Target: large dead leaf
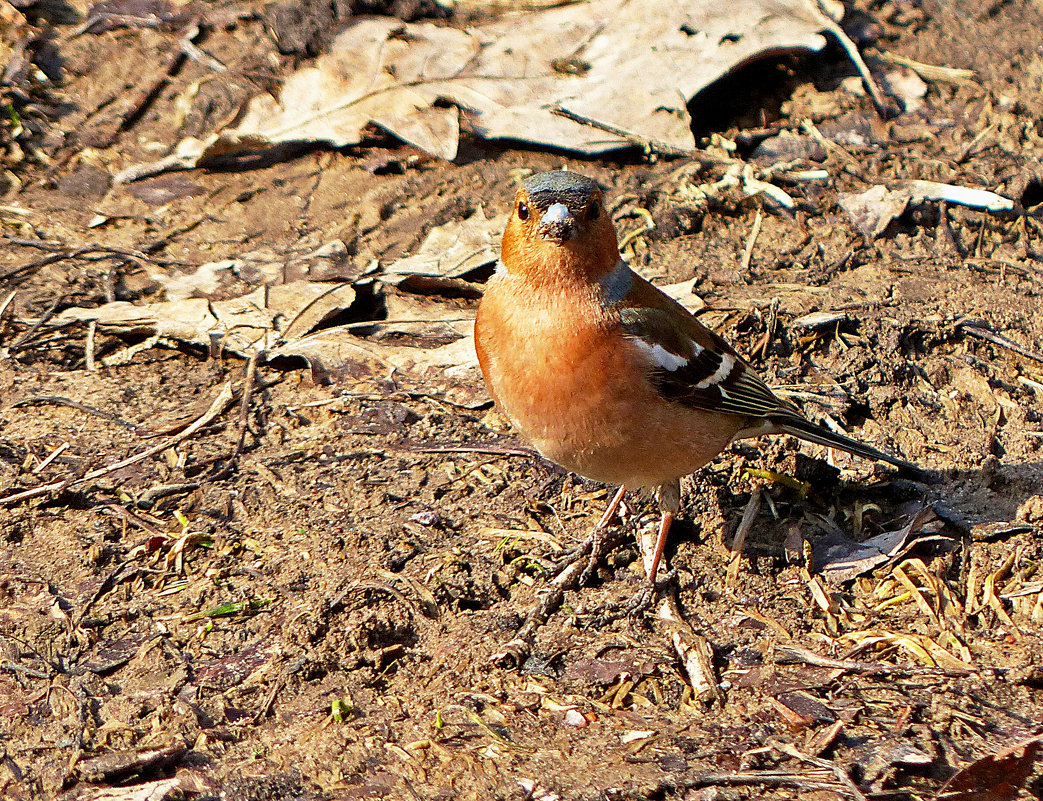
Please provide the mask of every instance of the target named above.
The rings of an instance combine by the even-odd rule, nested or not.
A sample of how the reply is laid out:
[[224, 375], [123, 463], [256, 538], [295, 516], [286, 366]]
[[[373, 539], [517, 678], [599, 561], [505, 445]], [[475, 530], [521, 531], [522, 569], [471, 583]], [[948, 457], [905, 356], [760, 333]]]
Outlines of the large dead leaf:
[[499, 257], [501, 239], [507, 220], [505, 215], [488, 220], [480, 206], [470, 217], [462, 221], [453, 221], [433, 229], [427, 236], [415, 255], [400, 259], [381, 272], [381, 279], [389, 283], [399, 285], [406, 289], [420, 292], [459, 289], [464, 276], [478, 269], [495, 263]]
[[1043, 749], [1043, 736], [1036, 736], [1005, 748], [994, 754], [975, 761], [950, 778], [938, 795], [939, 801], [1014, 801], [1026, 787], [1034, 769], [1035, 763]]
[[907, 525], [897, 530], [882, 533], [862, 542], [855, 541], [836, 531], [819, 539], [813, 545], [813, 559], [815, 570], [830, 582], [841, 583], [868, 572], [887, 563], [897, 560], [915, 545], [949, 540], [942, 534], [944, 523], [931, 505], [920, 510]]
[[[244, 296], [224, 301], [192, 298], [138, 305], [118, 301], [95, 308], [69, 308], [57, 316], [58, 322], [95, 321], [101, 333], [147, 337], [144, 347], [160, 341], [198, 345], [212, 352], [224, 351], [244, 357], [256, 354], [267, 360], [289, 357], [302, 358], [322, 377], [369, 374], [388, 375], [400, 369], [417, 378], [437, 378], [453, 383], [468, 383], [476, 363], [473, 342], [473, 320], [449, 304], [415, 301], [389, 296], [386, 300], [392, 319], [320, 328], [321, 323], [348, 310], [356, 295], [351, 285], [299, 281], [259, 289]], [[102, 359], [103, 365], [126, 362], [143, 345], [136, 345]], [[368, 336], [361, 336], [360, 326], [366, 328]]]
[[279, 348], [282, 343], [294, 340], [312, 330], [324, 320], [347, 309], [356, 296], [350, 285], [298, 281], [278, 286], [262, 287], [244, 296], [224, 301], [212, 301], [207, 298], [192, 298], [152, 303], [139, 306], [121, 300], [95, 308], [69, 308], [57, 316], [59, 321], [96, 321], [103, 332], [138, 335], [194, 344], [243, 356]]
[[[337, 36], [328, 54], [288, 78], [278, 99], [266, 93], [254, 98], [238, 125], [203, 140], [183, 139], [173, 155], [155, 164], [126, 171], [119, 180], [130, 180], [165, 169], [190, 168], [208, 159], [290, 143], [308, 142], [342, 146], [360, 144], [367, 126], [376, 125], [432, 155], [453, 160], [458, 150], [460, 110], [467, 114], [477, 135], [485, 138], [522, 140], [588, 154], [603, 153], [647, 141], [689, 151], [695, 146], [686, 105], [694, 95], [735, 68], [761, 56], [795, 50], [820, 50], [825, 44], [821, 31], [838, 29], [815, 0], [734, 0], [724, 10], [717, 0], [590, 0], [506, 17], [465, 31], [427, 23], [407, 24], [392, 18], [361, 18]], [[839, 3], [829, 2], [830, 13], [836, 14]]]

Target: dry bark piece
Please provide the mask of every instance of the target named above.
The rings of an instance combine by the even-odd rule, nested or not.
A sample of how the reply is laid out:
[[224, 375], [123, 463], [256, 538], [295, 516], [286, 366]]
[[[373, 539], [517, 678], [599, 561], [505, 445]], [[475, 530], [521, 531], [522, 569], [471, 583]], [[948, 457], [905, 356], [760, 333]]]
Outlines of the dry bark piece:
[[172, 743], [162, 747], [146, 749], [132, 749], [105, 754], [82, 761], [77, 766], [78, 773], [83, 780], [93, 782], [108, 781], [175, 764], [180, 757], [188, 751], [187, 747], [182, 743]]

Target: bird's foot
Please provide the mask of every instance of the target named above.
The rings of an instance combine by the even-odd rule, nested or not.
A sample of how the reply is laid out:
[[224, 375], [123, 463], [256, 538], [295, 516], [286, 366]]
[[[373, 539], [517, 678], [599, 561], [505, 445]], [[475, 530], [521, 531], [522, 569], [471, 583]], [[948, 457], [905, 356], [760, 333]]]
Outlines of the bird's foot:
[[534, 607], [530, 610], [517, 634], [508, 644], [504, 651], [495, 655], [493, 661], [502, 666], [511, 666], [520, 668], [528, 656], [530, 647], [539, 629], [561, 605], [566, 591], [574, 590], [582, 586], [600, 559], [623, 543], [627, 538], [627, 533], [621, 529], [611, 529], [599, 525], [595, 532], [576, 548], [570, 551], [552, 567], [550, 572], [553, 577], [546, 589], [542, 591]]
[[632, 617], [639, 617], [647, 611], [655, 600], [679, 574], [676, 568], [659, 576], [656, 581], [643, 581], [641, 587], [637, 593], [627, 600], [617, 604], [610, 604], [605, 606], [595, 614], [591, 621], [591, 625], [599, 628], [621, 619]]

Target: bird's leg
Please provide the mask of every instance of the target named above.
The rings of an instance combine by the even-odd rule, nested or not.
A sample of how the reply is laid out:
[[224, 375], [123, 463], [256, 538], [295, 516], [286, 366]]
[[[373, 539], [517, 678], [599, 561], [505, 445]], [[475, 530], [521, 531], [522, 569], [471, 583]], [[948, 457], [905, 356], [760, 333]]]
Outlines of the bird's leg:
[[650, 553], [643, 553], [646, 575], [651, 585], [655, 586], [659, 566], [662, 559], [670, 529], [673, 521], [680, 508], [680, 482], [678, 478], [670, 482], [660, 486], [657, 492], [659, 505], [662, 515], [654, 547]]
[[[657, 593], [657, 577], [672, 523], [680, 508], [680, 480], [676, 479], [661, 486], [657, 489], [658, 505], [662, 514], [654, 544], [651, 548], [645, 547], [646, 541], [642, 538], [642, 556], [646, 574], [647, 582], [635, 596], [619, 608], [618, 616], [631, 616], [640, 615], [649, 608]], [[671, 570], [663, 578], [663, 583], [669, 582], [677, 574]]]
[[622, 618], [641, 615], [648, 610], [662, 588], [667, 585], [677, 576], [677, 570], [671, 570], [660, 577], [659, 571], [672, 522], [680, 510], [680, 483], [678, 479], [658, 487], [657, 493], [661, 516], [655, 539], [642, 533], [640, 543], [646, 579], [641, 588], [634, 596], [624, 602], [607, 606], [592, 620], [592, 625], [600, 627]]
[[626, 490], [625, 486], [620, 486], [610, 501], [603, 514], [591, 533], [584, 541], [574, 548], [566, 552], [557, 563], [559, 566], [558, 573], [588, 554], [591, 557], [579, 583], [581, 585], [585, 582], [597, 561], [605, 553], [604, 533], [616, 515]]
[[610, 501], [603, 515], [592, 531], [590, 537], [591, 544], [587, 564], [579, 579], [579, 585], [583, 586], [597, 567], [597, 563], [604, 555], [604, 532], [615, 517], [626, 490], [625, 486], [621, 485]]
[[[507, 645], [504, 651], [494, 656], [493, 660], [498, 664], [522, 667], [538, 630], [561, 605], [566, 591], [575, 589], [583, 585], [590, 571], [602, 554], [622, 544], [626, 535], [622, 531], [605, 534], [617, 512], [626, 488], [621, 486], [612, 499], [591, 535], [578, 547], [569, 552], [559, 564], [560, 566], [546, 591], [527, 615], [517, 634]], [[589, 559], [582, 558], [589, 553]]]

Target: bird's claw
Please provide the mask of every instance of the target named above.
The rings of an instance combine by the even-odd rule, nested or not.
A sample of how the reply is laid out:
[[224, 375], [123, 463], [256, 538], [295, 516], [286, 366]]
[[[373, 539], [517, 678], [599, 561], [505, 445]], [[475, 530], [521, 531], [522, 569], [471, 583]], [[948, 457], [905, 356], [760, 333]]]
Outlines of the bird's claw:
[[655, 600], [678, 575], [677, 568], [661, 575], [655, 582], [645, 580], [637, 593], [627, 600], [621, 603], [606, 606], [603, 612], [592, 620], [592, 625], [599, 628], [616, 621], [630, 617], [639, 617], [647, 611]]

